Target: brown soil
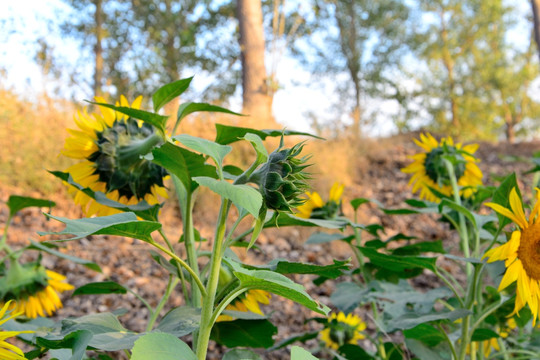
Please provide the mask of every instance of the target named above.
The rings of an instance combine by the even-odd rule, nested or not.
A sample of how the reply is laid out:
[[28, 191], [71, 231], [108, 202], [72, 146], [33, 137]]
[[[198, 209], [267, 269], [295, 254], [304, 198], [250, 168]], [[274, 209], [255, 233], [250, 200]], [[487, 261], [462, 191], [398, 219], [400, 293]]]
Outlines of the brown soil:
[[[166, 286], [167, 273], [149, 257], [149, 245], [140, 241], [116, 237], [92, 236], [81, 240], [62, 244], [62, 251], [97, 263], [103, 268], [103, 273], [98, 273], [64, 260], [49, 256], [44, 256], [43, 262], [46, 267], [67, 275], [69, 282], [77, 287], [94, 281], [113, 280], [135, 291], [155, 306]], [[370, 142], [369, 148], [375, 149], [356, 162], [359, 166], [352, 173], [352, 183], [347, 186], [344, 196], [344, 210], [347, 215], [352, 215], [348, 201], [357, 197], [374, 198], [390, 208], [403, 206], [403, 201], [411, 197], [407, 174], [401, 173], [400, 169], [409, 163], [407, 156], [416, 152], [418, 148], [410, 141], [415, 134]], [[338, 243], [310, 246], [305, 246], [304, 242], [313, 230], [302, 228], [284, 228], [264, 232], [258, 244], [263, 251], [251, 250], [238, 252], [246, 263], [261, 264], [276, 258], [314, 263], [323, 265], [332, 263], [332, 259], [346, 259], [352, 256], [347, 246]], [[495, 179], [513, 172], [517, 172], [521, 187], [529, 196], [533, 176], [522, 174], [533, 166], [528, 160], [534, 152], [540, 150], [540, 142], [528, 142], [513, 145], [482, 143], [477, 154], [481, 161], [479, 165], [484, 174], [486, 183], [496, 184]], [[417, 236], [420, 240], [442, 239], [448, 248], [457, 250], [457, 242], [453, 234], [433, 216], [426, 215], [392, 216], [385, 215], [373, 204], [366, 204], [361, 208], [359, 222], [365, 224], [378, 223], [385, 227], [387, 237], [400, 233]], [[136, 331], [143, 331], [148, 317], [147, 309], [132, 295], [79, 296], [75, 297], [63, 294], [64, 308], [57, 313], [55, 319], [126, 308], [130, 313], [120, 318], [126, 328]], [[271, 305], [265, 307], [266, 312], [278, 328], [277, 342], [293, 334], [316, 328], [317, 324], [304, 324], [305, 320], [318, 315], [288, 300], [274, 296]], [[26, 239], [43, 240], [35, 232], [57, 230], [62, 227], [55, 221], [46, 221], [39, 209], [29, 209], [20, 212], [13, 220], [8, 241], [15, 247], [28, 243]], [[215, 199], [206, 194], [197, 208], [195, 227], [208, 239], [213, 238], [213, 226], [209, 220], [217, 212]], [[294, 280], [303, 284], [309, 294], [321, 302], [331, 306], [329, 299], [334, 287], [333, 282], [327, 282], [318, 287], [313, 284], [311, 276], [291, 276]], [[177, 207], [168, 204], [162, 212], [167, 234], [174, 239], [180, 235], [181, 229]], [[56, 215], [76, 219], [82, 215], [62, 193], [54, 197], [57, 205], [51, 212]], [[39, 193], [0, 186], [0, 200], [5, 202], [10, 194], [40, 197]], [[259, 350], [264, 359], [289, 359], [288, 350], [269, 352]], [[415, 281], [415, 285], [425, 287], [437, 286], [435, 277], [427, 273]], [[172, 297], [163, 312], [182, 304], [181, 295]], [[220, 359], [225, 349], [212, 346], [210, 359]], [[0, 209], [0, 224], [5, 224], [8, 212], [3, 205]], [[454, 272], [453, 264], [440, 263]], [[115, 358], [122, 359], [121, 354], [111, 354]], [[36, 253], [26, 255], [30, 260]], [[334, 179], [326, 179], [329, 184]]]

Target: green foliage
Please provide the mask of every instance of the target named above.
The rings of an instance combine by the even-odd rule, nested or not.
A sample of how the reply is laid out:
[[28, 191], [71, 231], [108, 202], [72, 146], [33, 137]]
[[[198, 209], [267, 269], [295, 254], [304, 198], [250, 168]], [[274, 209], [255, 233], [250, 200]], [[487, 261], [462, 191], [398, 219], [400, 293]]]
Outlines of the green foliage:
[[213, 328], [211, 338], [217, 342], [231, 348], [236, 347], [267, 348], [271, 347], [274, 343], [273, 336], [277, 334], [277, 329], [272, 323], [265, 319], [259, 320], [240, 320], [217, 322]]
[[136, 341], [132, 351], [131, 359], [136, 360], [158, 359], [169, 360], [196, 360], [197, 358], [188, 345], [174, 336], [166, 333], [150, 333], [141, 337]]

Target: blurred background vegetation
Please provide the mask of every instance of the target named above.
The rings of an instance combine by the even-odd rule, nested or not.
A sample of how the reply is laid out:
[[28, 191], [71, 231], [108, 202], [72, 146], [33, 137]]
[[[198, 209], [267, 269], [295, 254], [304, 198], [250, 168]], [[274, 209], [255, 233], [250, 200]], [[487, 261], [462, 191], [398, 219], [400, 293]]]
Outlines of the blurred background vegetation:
[[[303, 115], [312, 132], [329, 139], [327, 143], [315, 142], [310, 149], [323, 164], [317, 171], [347, 178], [348, 168], [358, 165], [358, 156], [367, 149], [366, 141], [375, 134], [393, 135], [421, 129], [454, 136], [461, 140], [516, 141], [537, 137], [540, 112], [540, 51], [539, 0], [182, 0], [59, 0], [39, 4], [61, 10], [52, 18], [41, 18], [47, 31], [26, 38], [23, 45], [41, 71], [38, 88], [32, 83], [26, 87], [15, 86], [10, 64], [19, 53], [7, 46], [1, 46], [0, 71], [0, 183], [36, 188], [45, 193], [57, 191], [54, 179], [49, 180], [43, 169], [58, 169], [67, 166], [59, 154], [74, 111], [85, 105], [81, 100], [100, 95], [114, 101], [121, 93], [132, 99], [141, 93], [147, 99], [162, 84], [194, 75], [199, 81], [198, 90], [181, 101], [207, 101], [232, 108], [252, 116], [239, 119], [205, 116], [182, 124], [189, 133], [212, 138], [214, 121], [259, 128], [295, 128], [294, 118], [281, 125], [275, 121], [274, 97], [296, 82], [322, 93], [332, 105], [330, 111], [321, 114], [316, 99], [302, 98], [302, 108], [314, 107]], [[0, 43], [8, 44], [23, 33], [31, 17], [7, 11], [1, 21]], [[61, 42], [72, 44], [69, 57], [62, 51]], [[292, 100], [286, 103], [290, 109], [300, 105]], [[10, 11], [9, 0], [1, 6]], [[165, 113], [175, 113], [170, 107]]]

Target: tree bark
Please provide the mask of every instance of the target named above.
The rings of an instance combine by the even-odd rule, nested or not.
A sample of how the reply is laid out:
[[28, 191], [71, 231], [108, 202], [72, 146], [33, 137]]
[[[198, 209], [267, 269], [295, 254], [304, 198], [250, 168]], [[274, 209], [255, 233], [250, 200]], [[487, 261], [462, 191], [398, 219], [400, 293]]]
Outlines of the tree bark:
[[537, 45], [538, 54], [540, 60], [540, 0], [531, 0], [532, 11], [533, 15], [533, 26], [534, 38]]
[[239, 43], [241, 52], [242, 74], [243, 98], [243, 105], [242, 112], [250, 117], [247, 119], [248, 125], [262, 128], [275, 124], [272, 113], [273, 92], [268, 85], [268, 78], [265, 66], [265, 45], [263, 27], [262, 9], [260, 0], [237, 0], [237, 16], [239, 23]]
[[94, 78], [93, 91], [94, 89], [94, 96], [99, 96], [101, 93], [101, 87], [103, 72], [103, 51], [102, 47], [103, 33], [102, 25], [103, 27], [103, 17], [102, 0], [94, 0], [94, 4], [96, 8], [94, 16], [95, 24], [95, 32], [96, 42], [94, 48], [95, 61]]

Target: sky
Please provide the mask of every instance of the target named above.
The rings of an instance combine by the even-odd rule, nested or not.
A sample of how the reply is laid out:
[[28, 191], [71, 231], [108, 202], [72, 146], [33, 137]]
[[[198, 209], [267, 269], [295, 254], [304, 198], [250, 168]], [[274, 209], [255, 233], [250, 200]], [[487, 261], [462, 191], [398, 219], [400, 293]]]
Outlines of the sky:
[[[5, 75], [0, 77], [2, 84], [30, 97], [37, 96], [44, 90], [49, 90], [53, 84], [44, 81], [40, 68], [36, 65], [34, 58], [37, 48], [35, 39], [42, 37], [53, 44], [56, 57], [68, 63], [74, 63], [80, 54], [76, 40], [59, 37], [57, 20], [69, 16], [71, 9], [60, 0], [0, 0], [0, 70], [5, 69]], [[296, 60], [286, 55], [273, 59], [278, 63], [271, 63], [273, 57], [267, 56], [267, 69], [277, 65], [277, 75], [280, 88], [274, 96], [273, 111], [277, 122], [291, 130], [306, 131], [311, 130], [309, 113], [316, 114], [321, 119], [331, 119], [336, 110], [332, 108], [337, 96], [334, 78], [316, 82], [311, 81], [311, 75], [299, 66]], [[391, 115], [397, 111], [397, 107], [394, 103], [371, 100], [366, 103], [368, 113], [375, 108], [379, 113], [379, 121], [364, 129], [370, 136], [387, 136], [397, 130], [390, 119]], [[211, 79], [195, 75], [191, 90], [196, 94], [211, 84]], [[231, 101], [231, 111], [241, 111], [241, 97], [238, 93]], [[92, 74], [92, 62], [87, 60], [88, 68], [79, 70]], [[82, 102], [87, 96], [82, 92], [74, 98]], [[527, 2], [522, 2], [520, 10], [527, 13]], [[5, 30], [14, 28], [18, 30], [12, 34]], [[517, 31], [527, 31], [527, 29], [519, 29]], [[520, 34], [517, 38], [523, 38]]]

